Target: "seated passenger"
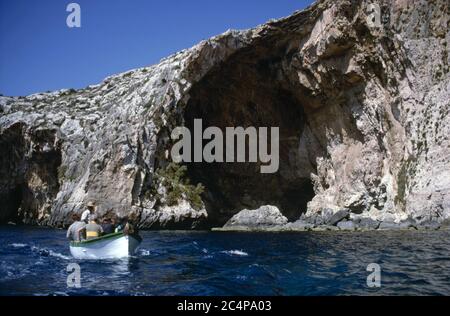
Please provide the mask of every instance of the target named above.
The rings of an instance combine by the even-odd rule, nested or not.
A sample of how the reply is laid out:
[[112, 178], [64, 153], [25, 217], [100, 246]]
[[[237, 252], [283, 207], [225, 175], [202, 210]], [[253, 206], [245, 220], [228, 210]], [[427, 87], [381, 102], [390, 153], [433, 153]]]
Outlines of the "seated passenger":
[[124, 227], [123, 231], [125, 235], [132, 235], [136, 232], [135, 231], [133, 224], [132, 225], [130, 221], [129, 221], [127, 221]]
[[101, 236], [103, 232], [103, 230], [101, 226], [97, 224], [97, 218], [95, 214], [91, 214], [90, 218], [89, 219], [89, 224], [87, 224], [85, 228], [86, 232], [86, 239], [88, 240], [97, 238]]
[[126, 215], [125, 217], [121, 218], [118, 225], [116, 227], [115, 232], [121, 232], [125, 229], [126, 225], [128, 222], [128, 218]]
[[115, 228], [113, 224], [111, 223], [111, 219], [107, 217], [104, 217], [101, 225], [103, 232], [103, 234], [110, 234], [114, 233]]
[[139, 236], [139, 231], [137, 227], [137, 219], [135, 215], [136, 214], [131, 214], [129, 218], [127, 218], [127, 220], [124, 226], [123, 232], [125, 235], [129, 235], [138, 240], [138, 241], [142, 241], [142, 239], [140, 235]]
[[80, 230], [82, 230], [86, 225], [86, 223], [80, 220], [80, 216], [77, 214], [73, 214], [72, 217], [73, 222], [69, 227], [67, 231], [66, 237], [71, 241], [74, 241], [79, 242], [81, 239], [80, 234]]
[[114, 232], [117, 232], [118, 223], [118, 219], [116, 215], [113, 215], [111, 218], [111, 223], [114, 229]]

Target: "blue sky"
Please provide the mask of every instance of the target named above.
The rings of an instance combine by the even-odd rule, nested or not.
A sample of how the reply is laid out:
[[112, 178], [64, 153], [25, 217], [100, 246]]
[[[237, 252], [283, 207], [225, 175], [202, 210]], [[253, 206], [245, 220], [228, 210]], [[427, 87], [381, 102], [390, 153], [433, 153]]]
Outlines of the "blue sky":
[[[32, 93], [65, 88], [82, 88], [88, 85], [97, 83], [109, 75], [157, 63], [162, 58], [182, 49], [191, 47], [200, 41], [230, 29], [243, 29], [253, 27], [270, 19], [286, 16], [309, 5], [313, 0], [183, 0], [68, 0], [0, 0], [0, 94], [12, 96], [27, 95]], [[77, 2], [81, 7], [81, 28], [67, 28], [66, 19], [69, 14], [65, 9], [70, 2]]]

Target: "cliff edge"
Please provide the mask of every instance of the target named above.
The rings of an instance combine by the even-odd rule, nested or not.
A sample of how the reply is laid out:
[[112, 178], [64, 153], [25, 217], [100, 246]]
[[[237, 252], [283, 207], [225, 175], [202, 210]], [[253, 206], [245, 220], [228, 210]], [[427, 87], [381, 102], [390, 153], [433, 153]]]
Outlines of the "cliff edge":
[[[102, 83], [79, 90], [64, 90], [21, 97], [0, 97], [0, 222], [11, 221], [60, 227], [68, 225], [72, 213], [82, 211], [87, 201], [95, 200], [100, 214], [133, 215], [142, 228], [195, 228], [222, 225], [243, 209], [255, 209], [263, 205], [275, 205], [289, 221], [338, 213], [342, 208], [354, 215], [381, 221], [398, 222], [410, 218], [417, 222], [450, 218], [450, 145], [449, 4], [447, 0], [423, 1], [332, 1], [324, 0], [283, 19], [271, 21], [250, 30], [226, 32], [162, 60], [159, 64], [106, 78]], [[169, 154], [173, 142], [169, 136], [176, 126], [192, 127], [195, 118], [202, 118], [204, 126], [278, 126], [280, 130], [280, 170], [274, 174], [261, 174], [257, 163], [219, 164], [191, 163], [183, 166], [172, 164]]]

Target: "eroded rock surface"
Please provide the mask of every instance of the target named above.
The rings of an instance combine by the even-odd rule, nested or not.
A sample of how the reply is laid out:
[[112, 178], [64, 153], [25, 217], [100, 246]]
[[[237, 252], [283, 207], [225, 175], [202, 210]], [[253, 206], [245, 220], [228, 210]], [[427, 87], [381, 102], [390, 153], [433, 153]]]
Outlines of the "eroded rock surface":
[[271, 227], [288, 224], [288, 219], [284, 216], [282, 214], [278, 208], [273, 206], [267, 205], [255, 210], [244, 210], [233, 216], [224, 226], [224, 228], [248, 227], [251, 228]]
[[[324, 0], [290, 16], [244, 31], [230, 31], [162, 60], [159, 64], [110, 77], [101, 83], [79, 90], [65, 90], [22, 97], [0, 97], [0, 199], [0, 222], [13, 221], [56, 226], [66, 226], [72, 213], [81, 211], [88, 200], [96, 200], [100, 215], [112, 212], [122, 215], [135, 214], [141, 226], [147, 228], [193, 228], [212, 225], [222, 225], [243, 209], [256, 209], [263, 205], [274, 205], [290, 220], [313, 217], [322, 222], [340, 210], [347, 209], [351, 214], [376, 221], [364, 224], [370, 228], [381, 222], [399, 223], [410, 218], [419, 223], [435, 223], [450, 217], [450, 147], [449, 4], [447, 0], [425, 1], [378, 1], [382, 15], [378, 27], [368, 22], [368, 1]], [[280, 171], [270, 175], [259, 174], [259, 164], [187, 164], [186, 181], [178, 184], [179, 179], [154, 179], [159, 169], [164, 171], [170, 162], [171, 130], [180, 125], [191, 127], [195, 118], [202, 118], [205, 126], [280, 126]], [[192, 187], [200, 182], [205, 186], [203, 192]], [[172, 174], [162, 171], [163, 178]]]

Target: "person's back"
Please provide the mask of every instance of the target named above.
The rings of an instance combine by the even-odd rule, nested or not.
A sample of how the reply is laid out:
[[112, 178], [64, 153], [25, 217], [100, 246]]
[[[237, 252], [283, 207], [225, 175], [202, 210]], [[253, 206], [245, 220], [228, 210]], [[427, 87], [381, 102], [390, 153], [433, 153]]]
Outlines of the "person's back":
[[89, 224], [87, 224], [85, 228], [86, 230], [86, 238], [87, 240], [94, 239], [100, 237], [103, 231], [102, 227], [101, 226], [97, 224], [95, 215], [91, 215], [91, 218]]
[[103, 232], [103, 234], [109, 234], [114, 233], [115, 229], [114, 225], [113, 225], [109, 219], [104, 219], [104, 220], [101, 225]]
[[113, 215], [111, 218], [111, 224], [113, 228], [113, 232], [116, 233], [118, 232], [118, 221], [117, 216]]
[[123, 232], [124, 228], [125, 230], [126, 225], [128, 222], [128, 217], [124, 216], [126, 217], [121, 218], [118, 225], [115, 228], [115, 232]]
[[123, 231], [125, 235], [133, 235], [135, 232], [134, 226], [129, 222], [127, 222], [124, 227]]
[[71, 241], [80, 241], [80, 236], [79, 231], [85, 227], [86, 225], [86, 223], [82, 221], [80, 221], [80, 217], [76, 214], [75, 213], [72, 217], [72, 219], [74, 222], [68, 228], [66, 237]]

